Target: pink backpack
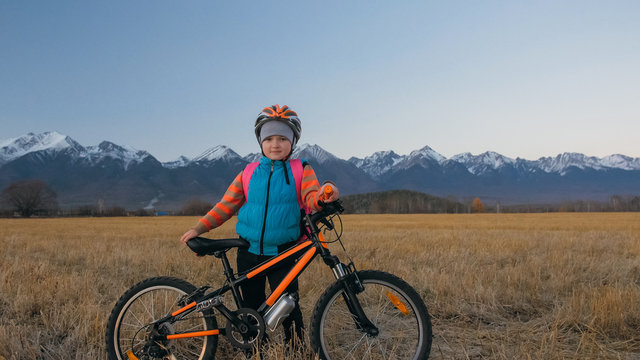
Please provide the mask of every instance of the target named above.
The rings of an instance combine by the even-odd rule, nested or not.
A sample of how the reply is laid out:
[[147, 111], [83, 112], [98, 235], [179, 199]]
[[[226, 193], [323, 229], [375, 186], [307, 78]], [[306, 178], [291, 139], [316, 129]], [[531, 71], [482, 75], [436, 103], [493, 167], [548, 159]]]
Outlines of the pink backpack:
[[[296, 188], [298, 204], [306, 213], [310, 213], [310, 211], [303, 203], [301, 196], [301, 187], [303, 175], [303, 167], [301, 159], [293, 159], [289, 161], [291, 169], [293, 175]], [[247, 199], [249, 183], [252, 175], [256, 168], [259, 164], [259, 162], [254, 162], [247, 165], [243, 171], [242, 175], [242, 179], [243, 191], [245, 195]]]

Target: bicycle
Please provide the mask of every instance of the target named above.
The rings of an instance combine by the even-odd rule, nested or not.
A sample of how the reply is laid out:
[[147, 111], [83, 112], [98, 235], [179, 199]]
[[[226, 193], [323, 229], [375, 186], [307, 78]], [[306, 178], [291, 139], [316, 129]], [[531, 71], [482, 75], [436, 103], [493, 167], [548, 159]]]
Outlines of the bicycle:
[[[109, 359], [116, 360], [157, 359], [214, 359], [219, 336], [225, 336], [232, 345], [244, 351], [250, 351], [279, 326], [293, 308], [295, 299], [285, 292], [288, 285], [301, 274], [318, 255], [331, 269], [336, 281], [326, 289], [316, 302], [310, 322], [310, 344], [321, 359], [427, 359], [431, 350], [432, 331], [429, 313], [419, 294], [408, 284], [397, 276], [377, 270], [357, 271], [352, 260], [346, 265], [330, 252], [328, 243], [341, 242], [342, 231], [338, 233], [334, 220], [344, 209], [339, 201], [323, 204], [324, 209], [313, 214], [305, 214], [302, 219], [305, 236], [295, 246], [246, 272], [235, 274], [226, 255], [229, 250], [238, 247], [248, 247], [248, 243], [241, 239], [213, 240], [197, 237], [186, 243], [198, 256], [212, 255], [221, 260], [226, 281], [222, 287], [213, 290], [208, 285], [198, 288], [183, 280], [171, 277], [156, 277], [141, 281], [125, 292], [117, 302], [108, 319], [106, 337], [106, 342]], [[296, 259], [287, 275], [257, 310], [244, 307], [238, 286], [248, 279], [266, 274], [280, 263]], [[226, 307], [223, 295], [232, 293], [235, 310]], [[336, 232], [337, 239], [330, 242], [325, 241], [323, 230]], [[227, 320], [223, 327], [218, 326], [218, 319]]]

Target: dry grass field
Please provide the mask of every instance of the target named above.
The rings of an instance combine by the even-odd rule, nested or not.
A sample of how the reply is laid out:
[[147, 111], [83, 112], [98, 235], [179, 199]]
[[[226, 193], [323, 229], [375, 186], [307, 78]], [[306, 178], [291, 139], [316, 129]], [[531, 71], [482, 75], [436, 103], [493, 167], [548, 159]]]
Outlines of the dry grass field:
[[[405, 215], [351, 215], [343, 217], [345, 246], [360, 269], [380, 269], [397, 274], [414, 286], [423, 297], [432, 316], [434, 335], [432, 359], [640, 359], [640, 213], [597, 213], [559, 214]], [[149, 218], [0, 219], [0, 359], [104, 359], [104, 335], [106, 319], [117, 298], [128, 288], [146, 277], [164, 275], [184, 278], [196, 285], [220, 284], [221, 269], [212, 258], [197, 258], [177, 240], [181, 233], [196, 222], [196, 217], [159, 217]], [[330, 272], [320, 260], [301, 277], [301, 301], [307, 322], [317, 297], [332, 280]], [[231, 222], [209, 235], [214, 238], [233, 237], [235, 225]], [[219, 358], [232, 358], [222, 339]], [[282, 354], [274, 350], [267, 358], [279, 358]], [[308, 353], [297, 358], [309, 358]]]

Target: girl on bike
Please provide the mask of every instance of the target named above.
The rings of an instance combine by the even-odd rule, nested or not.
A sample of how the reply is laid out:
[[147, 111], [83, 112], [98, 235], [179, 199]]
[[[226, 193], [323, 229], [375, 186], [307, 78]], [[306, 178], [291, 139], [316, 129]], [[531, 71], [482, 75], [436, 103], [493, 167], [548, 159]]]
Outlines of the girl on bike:
[[[253, 164], [252, 172], [245, 169], [237, 175], [222, 198], [197, 224], [182, 235], [181, 240], [185, 243], [192, 238], [220, 226], [237, 212], [238, 218], [236, 229], [239, 236], [250, 244], [249, 248], [239, 248], [237, 256], [237, 271], [242, 273], [260, 264], [294, 245], [300, 236], [301, 211], [320, 211], [319, 200], [330, 202], [337, 200], [339, 195], [337, 187], [332, 182], [327, 182], [320, 186], [315, 173], [311, 166], [305, 161], [301, 161], [302, 171], [297, 171], [298, 162], [291, 162], [290, 157], [300, 138], [301, 130], [301, 123], [296, 112], [285, 106], [281, 107], [277, 104], [263, 109], [255, 122], [255, 134], [262, 151], [262, 157], [257, 164]], [[265, 289], [265, 277], [249, 280], [241, 289], [244, 305], [256, 310], [266, 300]], [[301, 340], [303, 327], [302, 314], [297, 301], [295, 308], [283, 323], [286, 343], [292, 342], [294, 335]], [[289, 267], [283, 266], [281, 270], [273, 272], [267, 277], [272, 290], [285, 278]], [[298, 296], [298, 284], [296, 280], [286, 289], [296, 300]], [[332, 187], [331, 197], [323, 198], [325, 187]], [[295, 173], [302, 177], [299, 189], [296, 185]]]

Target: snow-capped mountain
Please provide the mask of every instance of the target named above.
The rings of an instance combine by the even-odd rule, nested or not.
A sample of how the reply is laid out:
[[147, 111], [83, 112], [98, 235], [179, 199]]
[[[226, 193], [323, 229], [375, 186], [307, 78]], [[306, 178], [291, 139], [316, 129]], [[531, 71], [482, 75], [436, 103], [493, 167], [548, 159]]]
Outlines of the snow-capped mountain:
[[[564, 175], [569, 168], [601, 170], [616, 169], [631, 171], [640, 170], [640, 159], [618, 154], [614, 154], [601, 158], [587, 156], [579, 153], [565, 153], [552, 157], [543, 157], [537, 160], [513, 159], [492, 151], [488, 151], [478, 155], [474, 155], [468, 152], [455, 155], [448, 159], [430, 147], [426, 146], [407, 155], [400, 155], [391, 150], [377, 152], [362, 159], [353, 157], [347, 161], [374, 178], [378, 178], [382, 175], [415, 166], [426, 167], [447, 162], [455, 162], [461, 164], [472, 174], [476, 175], [510, 166], [516, 166]], [[152, 155], [145, 151], [104, 141], [98, 145], [84, 147], [68, 136], [52, 131], [39, 134], [30, 133], [16, 138], [0, 140], [0, 165], [5, 164], [24, 155], [37, 152], [56, 153], [65, 153], [73, 156], [79, 160], [84, 160], [92, 164], [97, 164], [105, 159], [120, 160], [126, 170], [131, 164], [140, 163]], [[175, 161], [163, 163], [164, 167], [172, 169], [186, 166], [192, 163], [221, 161], [232, 162], [243, 161], [248, 162], [257, 161], [262, 155], [258, 153], [253, 153], [243, 157], [227, 146], [219, 145], [208, 149], [191, 160], [182, 155]], [[294, 151], [293, 157], [312, 159], [314, 163], [320, 164], [341, 159], [319, 146], [304, 143], [299, 145]]]
[[602, 158], [600, 162], [603, 166], [611, 168], [619, 169], [624, 170], [640, 170], [640, 158], [631, 158], [631, 157], [619, 154], [614, 154]]
[[603, 167], [599, 158], [593, 157], [588, 157], [582, 154], [574, 153], [563, 153], [554, 158], [550, 157], [546, 157], [540, 158], [537, 162], [538, 167], [542, 170], [548, 173], [559, 173], [564, 174], [569, 167], [575, 167], [581, 169], [589, 168], [597, 170], [601, 170]]
[[2, 165], [29, 154], [33, 154], [53, 156], [63, 154], [71, 157], [76, 161], [85, 162], [89, 165], [94, 165], [106, 160], [115, 160], [121, 162], [123, 167], [126, 169], [132, 164], [139, 163], [152, 156], [147, 151], [140, 151], [133, 148], [120, 146], [108, 141], [104, 141], [96, 146], [90, 146], [84, 147], [68, 136], [53, 131], [39, 134], [29, 133], [20, 137], [8, 139], [0, 142], [0, 165]]
[[434, 160], [440, 163], [447, 159], [446, 158], [428, 146], [426, 146], [421, 149], [413, 151], [409, 154], [409, 158], [412, 159], [419, 159], [417, 158], [425, 159], [429, 159]]
[[412, 151], [409, 155], [397, 163], [397, 167], [401, 169], [406, 169], [416, 165], [423, 166], [431, 166], [435, 164], [441, 164], [446, 158], [428, 146], [426, 146], [421, 149]]
[[249, 163], [259, 161], [262, 156], [262, 154], [260, 153], [251, 153], [244, 157], [243, 158], [244, 160]]
[[[293, 157], [307, 159], [316, 172], [320, 181], [331, 180], [339, 184], [342, 195], [397, 189], [415, 190], [438, 196], [453, 196], [459, 198], [483, 196], [483, 201], [500, 201], [504, 204], [519, 202], [551, 202], [570, 199], [605, 199], [612, 195], [640, 194], [640, 159], [618, 154], [598, 158], [576, 153], [566, 153], [534, 160], [514, 159], [490, 151], [477, 155], [462, 153], [448, 159], [428, 146], [405, 155], [400, 155], [391, 150], [377, 152], [361, 159], [353, 157], [347, 161], [339, 158], [317, 145], [301, 144], [294, 151]], [[67, 136], [56, 132], [31, 133], [15, 138], [0, 140], [0, 189], [20, 179], [41, 179], [54, 187], [63, 203], [72, 206], [95, 203], [99, 199], [130, 208], [144, 207], [153, 202], [154, 206], [179, 207], [189, 198], [203, 198], [207, 201], [215, 202], [247, 163], [258, 160], [262, 154], [256, 153], [242, 157], [227, 146], [216, 146], [191, 159], [183, 156], [172, 162], [160, 163], [149, 152], [104, 141], [95, 146], [83, 146]]]
[[187, 166], [191, 161], [190, 159], [184, 156], [180, 156], [179, 158], [173, 161], [167, 162], [162, 163], [163, 167], [170, 169], [173, 169]]
[[85, 147], [86, 151], [80, 153], [79, 157], [84, 158], [92, 164], [97, 164], [105, 160], [120, 161], [124, 169], [126, 170], [133, 164], [137, 164], [142, 162], [146, 159], [153, 156], [146, 151], [137, 150], [129, 146], [125, 147], [118, 145], [108, 141], [102, 141], [99, 145]]
[[[303, 143], [296, 146], [292, 154], [291, 158], [308, 159], [313, 159], [313, 162], [317, 164], [323, 164], [329, 161], [334, 160], [340, 160], [335, 156], [317, 145], [312, 145], [307, 143]], [[263, 155], [260, 153], [251, 153], [246, 156], [242, 158], [248, 162], [255, 162], [260, 160]]]
[[227, 161], [227, 162], [240, 160], [242, 158], [237, 153], [228, 147], [223, 145], [219, 145], [208, 149], [199, 155], [192, 159], [192, 162], [196, 162], [209, 161], [207, 162], [216, 161]]
[[[163, 166], [170, 168], [175, 168], [187, 166], [194, 163], [211, 162], [221, 161], [232, 162], [243, 161], [248, 163], [251, 162], [259, 161], [262, 156], [262, 153], [251, 153], [242, 157], [230, 148], [224, 145], [219, 145], [208, 149], [199, 155], [190, 160], [182, 155], [178, 160], [171, 162], [163, 163]], [[304, 143], [297, 146], [292, 155], [293, 158], [306, 158], [313, 159], [314, 163], [319, 164], [325, 163], [332, 160], [339, 160], [337, 157], [317, 145], [312, 145]]]
[[464, 165], [471, 174], [482, 174], [488, 171], [496, 170], [505, 166], [513, 166], [516, 164], [516, 160], [515, 160], [492, 151], [488, 151], [475, 156], [468, 152], [459, 154], [452, 157], [450, 160]]
[[577, 153], [566, 153], [560, 154], [555, 157], [543, 157], [535, 161], [518, 158], [514, 159], [489, 150], [476, 156], [468, 152], [457, 154], [448, 159], [431, 148], [427, 146], [422, 149], [414, 151], [407, 155], [399, 155], [392, 151], [385, 151], [377, 152], [362, 159], [354, 157], [350, 158], [349, 162], [361, 169], [374, 178], [378, 178], [382, 175], [415, 166], [427, 167], [436, 164], [442, 165], [456, 163], [463, 165], [470, 174], [480, 175], [489, 171], [502, 169], [510, 167], [519, 167], [530, 171], [537, 170], [547, 173], [565, 175], [569, 168], [600, 170], [613, 169], [632, 171], [640, 170], [640, 158], [633, 158], [618, 154], [610, 155], [602, 158], [592, 157]]
[[62, 134], [55, 132], [46, 132], [39, 134], [29, 133], [19, 137], [0, 140], [0, 165], [4, 164], [30, 153], [41, 151], [54, 152], [70, 151], [80, 153], [85, 151], [84, 147], [69, 137]]
[[574, 167], [582, 170], [587, 169], [599, 170], [610, 169], [633, 170], [640, 170], [640, 158], [633, 159], [629, 157], [617, 154], [611, 155], [603, 158], [591, 157], [578, 153], [565, 153], [552, 157], [545, 157], [541, 158], [536, 162], [538, 168], [548, 173], [559, 173], [564, 175], [569, 168]]
[[339, 160], [336, 156], [330, 153], [319, 146], [314, 144], [314, 145], [304, 143], [296, 146], [292, 155], [293, 158], [309, 159], [313, 159], [315, 163], [323, 164], [332, 161]]
[[354, 157], [350, 158], [349, 162], [361, 169], [374, 178], [377, 179], [386, 174], [395, 172], [399, 170], [405, 170], [413, 166], [428, 167], [439, 166], [446, 158], [428, 146], [426, 146], [421, 149], [413, 151], [408, 155], [399, 155], [392, 151], [380, 151], [362, 159]]
[[362, 159], [354, 157], [347, 160], [357, 167], [361, 169], [374, 178], [379, 178], [381, 175], [390, 171], [401, 161], [405, 159], [405, 156], [401, 156], [391, 150], [387, 151], [380, 151], [373, 154]]

